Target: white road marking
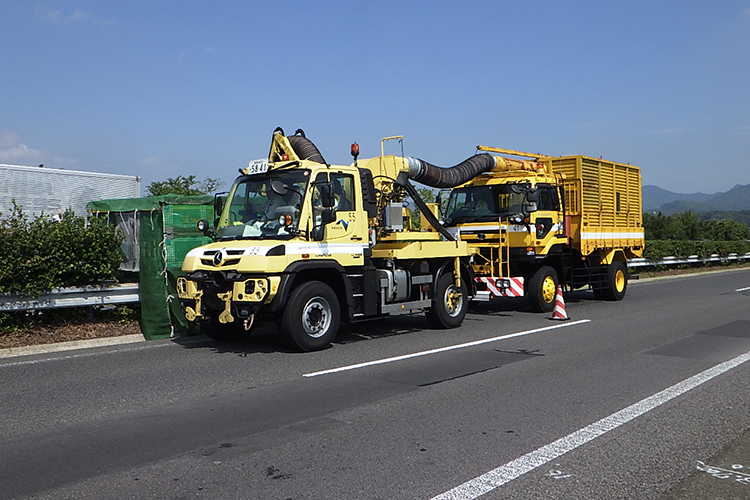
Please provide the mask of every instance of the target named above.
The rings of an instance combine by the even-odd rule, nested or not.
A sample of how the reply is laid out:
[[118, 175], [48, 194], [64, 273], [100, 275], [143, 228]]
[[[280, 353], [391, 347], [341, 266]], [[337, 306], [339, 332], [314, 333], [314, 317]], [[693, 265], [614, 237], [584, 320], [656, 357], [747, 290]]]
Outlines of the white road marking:
[[35, 354], [42, 354], [95, 347], [117, 345], [131, 343], [140, 343], [146, 341], [142, 334], [131, 334], [129, 335], [72, 341], [48, 344], [35, 345], [0, 349], [0, 358], [23, 356]]
[[745, 291], [750, 290], [750, 287], [744, 287], [746, 288], [741, 288], [734, 291], [736, 292], [741, 292]]
[[0, 363], [0, 369], [18, 366], [40, 364], [59, 361], [81, 358], [91, 357], [143, 350], [167, 346], [171, 344], [163, 343], [159, 343], [157, 344], [152, 344], [140, 345], [136, 347], [130, 347], [113, 351], [93, 352], [89, 352], [78, 354], [60, 356], [30, 360], [4, 363]]
[[642, 415], [720, 375], [750, 360], [750, 351], [735, 358], [717, 365], [638, 402], [551, 443], [466, 482], [442, 494], [435, 496], [430, 500], [473, 500], [529, 472], [558, 458], [562, 455]]
[[457, 349], [475, 346], [483, 344], [545, 331], [583, 324], [592, 321], [588, 319], [575, 321], [557, 324], [558, 325], [519, 332], [502, 336], [456, 345], [425, 351], [372, 361], [336, 368], [305, 374], [304, 377], [312, 377], [329, 374], [382, 364], [428, 355], [434, 354]]

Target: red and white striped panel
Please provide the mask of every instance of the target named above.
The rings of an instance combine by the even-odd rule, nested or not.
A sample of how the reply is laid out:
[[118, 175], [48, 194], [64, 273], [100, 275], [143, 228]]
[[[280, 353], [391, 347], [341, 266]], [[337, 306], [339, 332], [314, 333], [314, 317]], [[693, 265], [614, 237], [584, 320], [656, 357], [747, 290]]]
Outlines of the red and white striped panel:
[[[520, 297], [524, 296], [524, 278], [520, 277], [516, 278], [506, 278], [484, 277], [474, 277], [477, 282], [486, 284], [487, 289], [491, 294], [495, 296], [516, 297]], [[499, 288], [495, 285], [497, 280], [502, 280], [500, 279], [509, 281], [510, 287], [506, 289]]]

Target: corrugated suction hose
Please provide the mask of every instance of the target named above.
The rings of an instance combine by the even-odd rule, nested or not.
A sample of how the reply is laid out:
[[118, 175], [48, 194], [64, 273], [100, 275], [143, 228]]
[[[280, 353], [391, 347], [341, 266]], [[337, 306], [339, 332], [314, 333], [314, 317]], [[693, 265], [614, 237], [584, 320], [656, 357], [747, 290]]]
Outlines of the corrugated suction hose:
[[431, 187], [442, 188], [448, 188], [457, 186], [470, 180], [480, 174], [494, 169], [497, 163], [494, 156], [487, 154], [481, 154], [473, 156], [454, 166], [445, 168], [433, 165], [418, 158], [408, 157], [406, 159], [409, 165], [409, 178]]
[[307, 160], [324, 164], [328, 164], [314, 143], [305, 137], [305, 132], [301, 129], [297, 129], [294, 135], [287, 137], [290, 144], [299, 158], [302, 160]]

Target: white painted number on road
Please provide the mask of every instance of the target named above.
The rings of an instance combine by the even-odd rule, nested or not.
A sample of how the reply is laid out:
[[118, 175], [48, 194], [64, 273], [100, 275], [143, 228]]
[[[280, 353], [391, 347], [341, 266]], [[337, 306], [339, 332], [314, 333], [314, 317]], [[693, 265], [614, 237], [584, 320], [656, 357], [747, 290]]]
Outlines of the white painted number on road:
[[548, 472], [545, 476], [551, 477], [555, 479], [562, 479], [572, 477], [572, 475], [570, 474], [564, 474], [564, 472], [559, 470], [553, 469]]
[[739, 470], [745, 468], [741, 465], [737, 464], [731, 466], [731, 470], [717, 467], [706, 464], [701, 461], [697, 461], [697, 469], [713, 476], [719, 479], [733, 479], [740, 484], [750, 485], [750, 474], [742, 472], [738, 472]]

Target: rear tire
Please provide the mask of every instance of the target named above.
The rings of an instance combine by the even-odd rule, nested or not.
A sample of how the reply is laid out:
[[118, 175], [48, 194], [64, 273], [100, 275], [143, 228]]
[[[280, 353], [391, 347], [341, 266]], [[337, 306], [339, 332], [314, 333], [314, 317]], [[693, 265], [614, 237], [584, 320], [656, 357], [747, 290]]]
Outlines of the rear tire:
[[627, 270], [626, 265], [622, 262], [616, 261], [608, 266], [606, 281], [605, 285], [601, 292], [602, 298], [611, 301], [619, 301], [623, 299], [627, 290]]
[[332, 289], [327, 284], [317, 281], [312, 281], [303, 284], [293, 291], [290, 296], [280, 321], [279, 327], [282, 338], [290, 345], [304, 351], [313, 351], [323, 349], [329, 345], [335, 337], [339, 328], [340, 316], [340, 308], [338, 298]]
[[530, 306], [533, 312], [550, 312], [554, 309], [558, 280], [557, 274], [553, 268], [549, 266], [542, 266], [534, 273], [528, 282], [527, 293]]
[[460, 326], [464, 319], [468, 309], [468, 294], [466, 285], [461, 278], [460, 287], [456, 287], [455, 283], [455, 279], [452, 272], [445, 272], [438, 280], [435, 290], [435, 294], [432, 307], [426, 313], [426, 318], [432, 327], [442, 329], [450, 329]]

